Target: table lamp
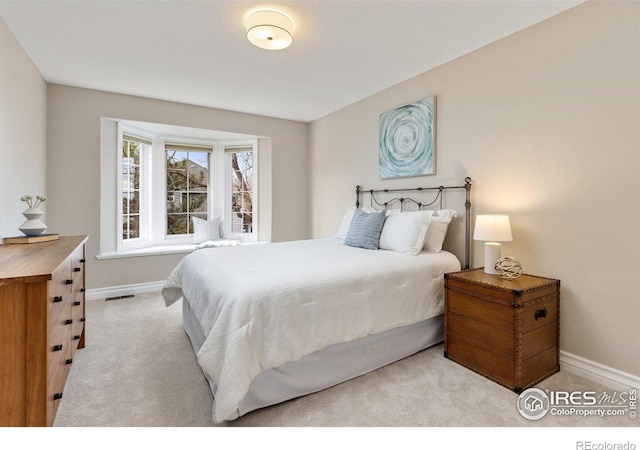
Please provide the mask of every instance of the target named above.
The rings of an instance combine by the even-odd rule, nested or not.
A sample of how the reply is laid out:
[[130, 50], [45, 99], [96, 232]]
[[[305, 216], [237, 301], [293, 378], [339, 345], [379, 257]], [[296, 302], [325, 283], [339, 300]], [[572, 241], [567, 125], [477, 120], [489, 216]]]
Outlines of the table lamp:
[[488, 215], [477, 215], [474, 230], [474, 240], [486, 241], [484, 245], [485, 249], [484, 256], [484, 272], [488, 274], [497, 274], [495, 268], [495, 264], [501, 256], [501, 245], [498, 241], [512, 241], [512, 234], [508, 215], [498, 214], [492, 214]]

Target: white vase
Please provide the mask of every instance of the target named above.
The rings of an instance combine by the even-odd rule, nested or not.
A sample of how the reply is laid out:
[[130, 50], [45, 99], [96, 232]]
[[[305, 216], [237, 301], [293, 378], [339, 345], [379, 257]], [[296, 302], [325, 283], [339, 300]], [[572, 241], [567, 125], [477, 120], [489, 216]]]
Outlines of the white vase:
[[44, 213], [37, 208], [28, 208], [22, 214], [28, 219], [18, 229], [27, 236], [36, 236], [42, 233], [47, 227], [40, 219]]

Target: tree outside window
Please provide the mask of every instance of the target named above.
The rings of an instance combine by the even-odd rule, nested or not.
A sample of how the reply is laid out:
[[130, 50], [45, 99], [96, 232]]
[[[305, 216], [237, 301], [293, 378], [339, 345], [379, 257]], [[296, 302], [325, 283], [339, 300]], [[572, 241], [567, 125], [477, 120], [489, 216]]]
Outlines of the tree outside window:
[[167, 213], [167, 235], [193, 234], [193, 227], [192, 216], [207, 220], [209, 178], [209, 153], [202, 151], [191, 151], [169, 150], [166, 153]]
[[232, 228], [232, 233], [253, 233], [253, 151], [238, 151], [232, 153], [231, 163], [232, 167]]
[[133, 239], [140, 237], [140, 181], [141, 167], [140, 163], [141, 149], [141, 144], [132, 140], [122, 139], [122, 221], [123, 227], [122, 231], [124, 240]]

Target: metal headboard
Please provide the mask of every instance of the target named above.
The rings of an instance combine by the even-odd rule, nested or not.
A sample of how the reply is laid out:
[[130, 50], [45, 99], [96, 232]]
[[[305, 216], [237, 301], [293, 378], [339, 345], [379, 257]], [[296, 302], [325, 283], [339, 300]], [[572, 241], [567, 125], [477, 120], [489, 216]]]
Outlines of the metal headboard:
[[[471, 178], [466, 176], [464, 185], [458, 186], [447, 186], [410, 188], [369, 190], [364, 190], [358, 184], [356, 187], [356, 207], [360, 208], [360, 202], [362, 194], [370, 194], [370, 203], [372, 207], [375, 202], [375, 204], [386, 209], [392, 204], [396, 202], [400, 203], [400, 209], [402, 210], [407, 202], [416, 205], [418, 209], [427, 208], [434, 205], [439, 201], [439, 209], [442, 209], [443, 203], [443, 191], [464, 189], [466, 190], [465, 201], [465, 236], [464, 259], [464, 269], [468, 269], [470, 265], [471, 224], [471, 217], [470, 213], [471, 205], [470, 197], [471, 185]], [[432, 201], [428, 203], [424, 203], [408, 197], [396, 197], [384, 202], [379, 202], [375, 194], [401, 193], [412, 192], [424, 192], [426, 191], [435, 191], [436, 193]]]

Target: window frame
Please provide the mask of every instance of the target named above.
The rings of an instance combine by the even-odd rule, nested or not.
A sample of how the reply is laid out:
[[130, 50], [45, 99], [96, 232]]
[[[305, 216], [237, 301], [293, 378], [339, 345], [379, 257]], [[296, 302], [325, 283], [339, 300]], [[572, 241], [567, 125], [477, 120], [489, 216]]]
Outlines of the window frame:
[[[151, 129], [146, 129], [136, 124], [114, 119], [105, 119], [101, 126], [107, 128], [110, 121], [114, 124], [115, 138], [111, 146], [104, 146], [109, 142], [103, 139], [102, 164], [112, 161], [113, 144], [117, 147], [115, 172], [110, 179], [115, 181], [115, 186], [105, 178], [103, 173], [101, 186], [109, 186], [104, 192], [115, 192], [115, 204], [109, 212], [108, 206], [112, 201], [101, 194], [101, 230], [108, 229], [115, 240], [111, 246], [105, 245], [111, 238], [101, 239], [101, 252], [97, 259], [191, 251], [195, 248], [193, 234], [167, 235], [167, 192], [166, 142], [207, 148], [209, 165], [207, 197], [207, 220], [220, 216], [222, 220], [221, 237], [229, 239], [238, 239], [244, 243], [257, 242], [259, 233], [258, 200], [259, 180], [259, 136], [246, 136], [230, 139], [226, 137], [215, 138], [189, 137], [184, 134], [177, 135], [161, 131], [157, 125], [149, 124]], [[250, 148], [253, 154], [252, 195], [252, 233], [232, 233], [231, 220], [232, 199], [231, 194], [232, 167], [230, 154], [224, 151], [230, 148]], [[125, 135], [139, 138], [144, 144], [141, 149], [140, 210], [140, 237], [131, 239], [123, 239], [123, 161], [122, 148]], [[110, 220], [110, 225], [105, 225], [104, 219], [112, 215], [115, 211], [116, 217]], [[111, 230], [115, 223], [115, 230]]]
[[[117, 251], [121, 252], [145, 248], [153, 245], [153, 240], [151, 235], [150, 212], [152, 208], [150, 197], [151, 182], [152, 180], [150, 166], [152, 161], [153, 143], [154, 137], [147, 132], [128, 126], [118, 124], [117, 155], [117, 181], [116, 185], [117, 193], [116, 237]], [[123, 195], [123, 162], [122, 147], [125, 139], [142, 144], [140, 151], [140, 181], [139, 224], [139, 237], [125, 240], [123, 236], [123, 218], [124, 214], [122, 201]], [[126, 139], [126, 134], [134, 139]]]
[[202, 148], [204, 150], [197, 150], [208, 153], [208, 166], [207, 211], [207, 220], [209, 220], [217, 215], [213, 214], [215, 203], [213, 199], [218, 188], [215, 184], [216, 176], [216, 160], [215, 156], [218, 151], [218, 142], [210, 140], [203, 140], [180, 137], [173, 137], [163, 136], [159, 138], [160, 144], [157, 150], [157, 157], [159, 168], [159, 186], [155, 186], [158, 192], [163, 192], [163, 198], [160, 202], [161, 206], [157, 208], [159, 211], [159, 217], [154, 217], [154, 223], [162, 223], [162, 230], [154, 230], [157, 234], [157, 245], [177, 245], [193, 243], [193, 233], [176, 235], [168, 235], [167, 228], [168, 213], [167, 209], [168, 187], [166, 181], [167, 176], [166, 157], [166, 148], [167, 144], [182, 145], [186, 147]]
[[[239, 239], [243, 242], [258, 242], [259, 219], [258, 214], [258, 197], [259, 175], [258, 160], [258, 139], [243, 139], [241, 140], [229, 140], [221, 141], [221, 155], [224, 166], [223, 170], [224, 188], [222, 189], [224, 197], [222, 204], [224, 208], [222, 212], [223, 225], [225, 236], [235, 237]], [[252, 233], [232, 233], [232, 190], [233, 170], [231, 166], [233, 149], [245, 149], [251, 147], [253, 155], [252, 160], [253, 165], [252, 170], [252, 229]]]

